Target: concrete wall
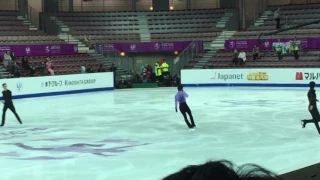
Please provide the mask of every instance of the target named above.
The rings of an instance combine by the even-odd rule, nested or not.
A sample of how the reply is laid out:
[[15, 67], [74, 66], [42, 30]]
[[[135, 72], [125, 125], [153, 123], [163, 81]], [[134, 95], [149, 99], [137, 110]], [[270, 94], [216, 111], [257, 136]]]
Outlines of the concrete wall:
[[42, 0], [28, 0], [29, 7], [30, 5], [34, 10], [38, 12], [42, 12], [42, 2], [43, 4]]

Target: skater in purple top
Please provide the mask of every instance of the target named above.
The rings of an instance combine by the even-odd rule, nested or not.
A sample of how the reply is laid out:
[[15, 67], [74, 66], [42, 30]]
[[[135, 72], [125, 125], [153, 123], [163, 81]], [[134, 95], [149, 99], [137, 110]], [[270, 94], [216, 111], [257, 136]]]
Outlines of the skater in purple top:
[[[193, 117], [191, 111], [186, 102], [186, 98], [188, 97], [188, 94], [183, 91], [183, 86], [181, 85], [179, 85], [177, 89], [178, 89], [178, 92], [175, 97], [175, 109], [177, 113], [177, 104], [179, 101], [179, 107], [180, 111], [182, 114], [184, 118], [186, 123], [190, 129], [194, 129], [196, 126], [194, 122]], [[186, 114], [188, 114], [190, 118], [191, 122], [191, 125], [190, 122], [189, 122]]]

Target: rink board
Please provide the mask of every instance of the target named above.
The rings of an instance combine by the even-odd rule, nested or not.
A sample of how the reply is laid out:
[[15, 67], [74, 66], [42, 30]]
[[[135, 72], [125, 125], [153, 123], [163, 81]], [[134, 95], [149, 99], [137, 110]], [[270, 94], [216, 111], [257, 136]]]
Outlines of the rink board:
[[14, 99], [22, 98], [39, 97], [46, 96], [63, 95], [70, 94], [92, 92], [99, 91], [114, 90], [113, 72], [106, 72], [104, 73], [92, 73], [88, 74], [66, 75], [54, 76], [32, 77], [23, 78], [3, 79], [0, 80], [1, 84], [7, 83], [8, 87], [12, 92]]
[[260, 69], [212, 69], [190, 70], [181, 70], [181, 81], [184, 86], [194, 87], [205, 86], [255, 86], [278, 87], [307, 87], [310, 81], [314, 81], [318, 84], [320, 84], [320, 68], [287, 68], [283, 69], [273, 68], [262, 68]]

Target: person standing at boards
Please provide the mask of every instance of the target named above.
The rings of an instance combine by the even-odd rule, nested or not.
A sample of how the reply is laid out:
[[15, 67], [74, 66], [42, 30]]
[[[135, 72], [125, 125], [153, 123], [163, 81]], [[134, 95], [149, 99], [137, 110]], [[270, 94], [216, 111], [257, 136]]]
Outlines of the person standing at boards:
[[[194, 120], [190, 109], [186, 102], [186, 97], [187, 99], [188, 95], [187, 93], [183, 91], [183, 87], [182, 85], [178, 85], [178, 92], [175, 97], [175, 109], [177, 113], [177, 104], [179, 101], [179, 107], [180, 111], [182, 114], [186, 123], [190, 130], [194, 130], [194, 129], [196, 126], [194, 122]], [[191, 123], [189, 122], [186, 114], [188, 114], [190, 118], [191, 122]]]
[[1, 126], [4, 126], [5, 122], [5, 117], [7, 109], [10, 109], [16, 117], [20, 124], [22, 124], [22, 122], [19, 116], [16, 111], [12, 101], [12, 92], [7, 88], [7, 84], [5, 83], [2, 85], [3, 89], [3, 93], [2, 91], [3, 96], [3, 100], [2, 101], [4, 105], [3, 109], [2, 120]]

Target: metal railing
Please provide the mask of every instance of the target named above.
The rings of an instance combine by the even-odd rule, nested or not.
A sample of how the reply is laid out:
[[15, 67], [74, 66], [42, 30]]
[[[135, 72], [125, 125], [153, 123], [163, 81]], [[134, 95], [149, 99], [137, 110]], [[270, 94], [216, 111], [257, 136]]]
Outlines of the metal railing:
[[124, 74], [119, 72], [118, 75], [126, 75], [128, 78], [129, 76], [133, 77], [135, 66], [134, 59], [131, 57], [129, 57], [122, 53], [116, 49], [113, 48], [103, 52], [101, 48], [100, 53], [102, 53], [106, 59], [115, 64], [115, 66], [124, 70]]
[[18, 11], [19, 7], [19, 5], [18, 0], [4, 0], [0, 2], [0, 10], [11, 10]]
[[39, 29], [39, 12], [35, 9], [29, 5], [28, 6], [28, 12], [26, 16], [25, 15], [26, 20], [27, 20], [38, 29]]
[[[105, 31], [91, 30], [87, 32], [83, 32], [83, 34], [77, 34], [74, 32], [78, 32], [73, 29], [71, 33], [76, 38], [83, 42], [84, 42], [86, 35], [91, 44], [102, 43], [106, 43], [111, 42], [109, 43], [120, 42], [141, 42], [141, 39], [140, 34], [132, 35], [123, 35], [131, 32], [129, 31], [123, 31], [122, 30], [123, 34], [119, 34], [113, 32], [107, 31]], [[171, 33], [169, 30], [167, 34], [159, 34], [159, 36], [155, 35], [156, 34], [151, 35], [151, 37], [150, 41], [153, 42], [161, 42], [172, 41], [191, 40], [195, 39], [202, 40], [213, 40], [211, 39], [207, 36], [211, 36], [214, 37], [220, 34], [218, 33], [220, 32], [210, 32], [212, 33], [204, 32], [195, 32], [175, 33]], [[207, 38], [200, 38], [199, 34], [206, 34]], [[87, 29], [91, 29], [92, 27], [93, 26], [89, 27]]]
[[198, 55], [202, 48], [200, 47], [203, 47], [203, 44], [199, 44], [203, 42], [200, 42], [195, 40], [191, 42], [189, 46], [182, 51], [174, 60], [173, 65], [174, 63], [173, 72], [171, 73], [180, 74], [181, 69], [183, 69], [185, 65], [189, 64], [190, 61], [194, 60], [197, 54]]
[[276, 39], [281, 38], [279, 39], [286, 38], [295, 38], [293, 37], [302, 38], [310, 38], [319, 37], [320, 31], [320, 29], [318, 28], [307, 29], [297, 28], [298, 29], [293, 29], [277, 34], [262, 36], [262, 39]]

